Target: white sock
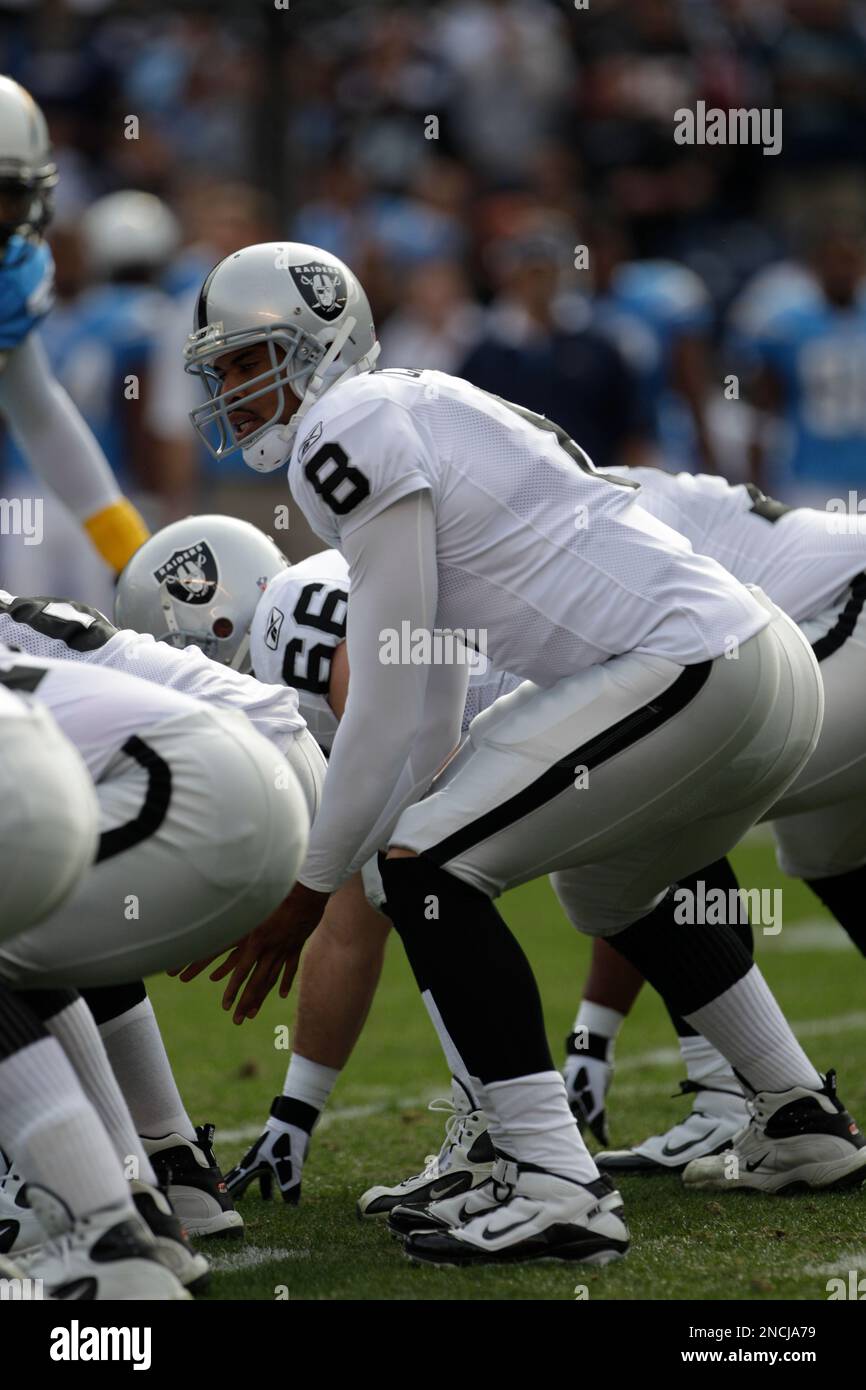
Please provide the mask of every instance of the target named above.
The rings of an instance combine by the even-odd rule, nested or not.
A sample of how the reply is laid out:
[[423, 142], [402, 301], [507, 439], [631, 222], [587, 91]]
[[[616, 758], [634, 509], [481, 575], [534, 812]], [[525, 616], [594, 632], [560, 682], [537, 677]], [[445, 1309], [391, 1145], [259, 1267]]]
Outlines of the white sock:
[[704, 1037], [697, 1035], [679, 1038], [680, 1049], [686, 1069], [687, 1078], [697, 1084], [710, 1085], [737, 1092], [741, 1090], [740, 1084], [726, 1058]]
[[[297, 1053], [292, 1054], [283, 1089], [283, 1096], [304, 1103], [319, 1112], [324, 1108], [340, 1074], [340, 1070], [322, 1065], [304, 1057]], [[271, 1117], [267, 1123], [270, 1128], [285, 1128], [286, 1126]]]
[[599, 1172], [581, 1137], [575, 1120], [569, 1108], [563, 1078], [558, 1072], [551, 1071], [487, 1084], [481, 1088], [481, 1099], [489, 1118], [491, 1139], [497, 1151], [519, 1162], [532, 1163], [559, 1175], [586, 1183], [598, 1178]]
[[613, 1062], [613, 1045], [626, 1016], [611, 1008], [586, 1000], [582, 1000], [575, 1020], [574, 1033], [592, 1033], [609, 1040], [607, 1061]]
[[15, 1158], [26, 1178], [60, 1196], [77, 1219], [114, 1204], [133, 1210], [128, 1186], [106, 1130], [82, 1089], [69, 1061], [55, 1037], [45, 1037], [0, 1061], [0, 1142]]
[[460, 1081], [471, 1100], [474, 1109], [480, 1108], [478, 1100], [480, 1083], [477, 1078], [472, 1078], [441, 1016], [431, 992], [425, 989], [422, 993], [422, 998], [441, 1044], [452, 1075]]
[[820, 1077], [794, 1036], [779, 1006], [757, 966], [753, 966], [744, 977], [718, 997], [686, 1017], [688, 1022], [722, 1052], [754, 1091], [781, 1091], [797, 1086], [818, 1090], [823, 1085]]
[[126, 1012], [100, 1026], [99, 1031], [116, 1077], [129, 1106], [137, 1132], [148, 1137], [160, 1137], [174, 1133], [194, 1142], [197, 1138], [194, 1127], [186, 1111], [176, 1083], [150, 1000], [146, 998]]
[[91, 1011], [83, 998], [79, 997], [74, 1002], [46, 1021], [46, 1028], [57, 1039], [73, 1066], [86, 1096], [97, 1112], [126, 1171], [131, 1158], [135, 1167], [126, 1173], [152, 1184], [158, 1182], [151, 1163], [145, 1152], [128, 1107], [113, 1070]]

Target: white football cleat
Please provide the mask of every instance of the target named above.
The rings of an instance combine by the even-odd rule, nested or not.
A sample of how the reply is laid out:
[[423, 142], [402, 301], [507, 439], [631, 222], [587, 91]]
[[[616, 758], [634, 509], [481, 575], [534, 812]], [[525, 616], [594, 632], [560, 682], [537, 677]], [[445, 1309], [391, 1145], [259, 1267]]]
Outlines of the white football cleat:
[[572, 1032], [566, 1039], [566, 1059], [561, 1072], [565, 1082], [568, 1102], [582, 1132], [588, 1129], [599, 1143], [606, 1145], [610, 1142], [607, 1124], [606, 1099], [613, 1076], [612, 1041], [592, 1032]]
[[205, 1292], [210, 1282], [210, 1265], [205, 1257], [193, 1249], [182, 1225], [165, 1194], [158, 1188], [139, 1180], [132, 1180], [130, 1184], [133, 1200], [139, 1215], [154, 1238], [156, 1256], [176, 1277], [182, 1285], [194, 1295]]
[[157, 1257], [154, 1239], [137, 1215], [130, 1213], [128, 1206], [110, 1207], [76, 1220], [62, 1200], [48, 1190], [31, 1183], [29, 1187], [30, 1200], [49, 1239], [37, 1250], [16, 1260], [26, 1278], [42, 1280], [46, 1297], [56, 1300], [109, 1301], [164, 1301], [189, 1300], [191, 1296], [174, 1275]]
[[467, 1192], [489, 1179], [496, 1156], [488, 1132], [488, 1122], [484, 1111], [475, 1108], [463, 1084], [455, 1077], [452, 1081], [452, 1098], [437, 1098], [429, 1103], [429, 1110], [448, 1113], [445, 1138], [438, 1153], [427, 1156], [423, 1170], [393, 1186], [377, 1185], [367, 1190], [357, 1201], [357, 1215], [367, 1218], [385, 1217], [398, 1206], [409, 1204], [423, 1205], [448, 1196]]
[[34, 1249], [45, 1242], [46, 1236], [28, 1200], [25, 1181], [12, 1165], [0, 1179], [0, 1254], [22, 1254]]
[[150, 1159], [160, 1185], [167, 1193], [173, 1212], [180, 1220], [187, 1234], [198, 1239], [217, 1237], [244, 1238], [244, 1223], [242, 1215], [237, 1211], [213, 1151], [214, 1126], [209, 1124], [196, 1128], [197, 1141], [192, 1141], [176, 1133], [158, 1137], [141, 1136], [145, 1151]]
[[749, 1122], [749, 1112], [746, 1100], [740, 1090], [727, 1090], [691, 1081], [680, 1082], [680, 1094], [694, 1093], [693, 1108], [685, 1118], [663, 1134], [652, 1136], [630, 1149], [602, 1151], [594, 1156], [600, 1170], [611, 1174], [631, 1173], [644, 1174], [680, 1171], [692, 1160], [716, 1154], [730, 1147], [736, 1134]]
[[[403, 1251], [415, 1262], [454, 1266], [552, 1260], [604, 1265], [625, 1255], [630, 1242], [620, 1195], [604, 1175], [587, 1185], [534, 1167], [499, 1159], [485, 1188], [417, 1210], [416, 1216], [423, 1218], [407, 1233]], [[436, 1219], [438, 1225], [422, 1225], [424, 1217]], [[449, 1224], [442, 1224], [443, 1208], [448, 1208]], [[408, 1215], [412, 1208], [400, 1209]]]
[[749, 1103], [752, 1119], [737, 1135], [730, 1152], [694, 1160], [684, 1169], [683, 1182], [688, 1188], [717, 1190], [752, 1189], [781, 1194], [808, 1189], [841, 1189], [858, 1186], [866, 1179], [866, 1142], [855, 1121], [836, 1097], [836, 1072], [829, 1071], [820, 1092], [798, 1086], [778, 1093], [760, 1092]]

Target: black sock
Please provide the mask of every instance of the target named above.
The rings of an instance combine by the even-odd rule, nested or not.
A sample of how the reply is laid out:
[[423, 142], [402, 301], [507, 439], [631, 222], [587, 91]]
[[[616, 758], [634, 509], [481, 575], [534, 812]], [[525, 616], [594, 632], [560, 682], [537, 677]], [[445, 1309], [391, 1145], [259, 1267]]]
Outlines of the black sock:
[[806, 880], [810, 888], [828, 908], [862, 954], [866, 955], [866, 865], [847, 873], [827, 878]]
[[710, 924], [684, 923], [677, 920], [676, 889], [688, 888], [694, 892], [697, 881], [703, 881], [707, 893], [714, 888], [728, 889], [738, 883], [726, 860], [720, 860], [673, 888], [653, 911], [607, 941], [639, 970], [663, 998], [680, 1037], [695, 1034], [682, 1018], [719, 996], [747, 974], [753, 963], [751, 927], [747, 924]]
[[12, 1056], [25, 1048], [49, 1036], [38, 1016], [27, 1004], [25, 995], [16, 993], [0, 982], [0, 1061]]
[[97, 1025], [101, 1025], [123, 1015], [147, 998], [145, 986], [141, 980], [127, 984], [99, 987], [86, 987], [81, 992], [92, 1013]]
[[79, 992], [73, 988], [57, 988], [55, 989], [31, 989], [15, 992], [27, 1008], [31, 1010], [42, 1022], [46, 1023], [72, 1004], [79, 998]]
[[[696, 892], [697, 880], [703, 880], [708, 887], [721, 888], [726, 892], [739, 887], [737, 878], [728, 860], [723, 859], [694, 875], [682, 880], [677, 886]], [[754, 939], [752, 926], [748, 918], [744, 921], [738, 917], [728, 925], [744, 944], [753, 958], [754, 952]], [[679, 1014], [675, 1011], [667, 1001], [663, 1000], [675, 1030], [679, 1038], [698, 1036], [697, 1031]]]
[[429, 990], [446, 1027], [470, 1074], [486, 1083], [555, 1070], [546, 1034], [540, 997], [533, 973], [524, 953], [488, 897], [422, 857], [379, 859], [387, 901], [385, 908], [403, 942], [420, 990]]

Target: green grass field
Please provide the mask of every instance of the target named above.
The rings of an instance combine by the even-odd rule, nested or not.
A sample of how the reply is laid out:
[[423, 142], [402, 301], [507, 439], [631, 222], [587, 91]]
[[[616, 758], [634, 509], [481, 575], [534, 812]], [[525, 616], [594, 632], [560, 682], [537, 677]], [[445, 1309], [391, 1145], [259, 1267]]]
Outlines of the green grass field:
[[[602, 1271], [564, 1265], [447, 1271], [412, 1266], [384, 1226], [355, 1219], [354, 1200], [369, 1184], [406, 1177], [442, 1142], [442, 1116], [427, 1112], [426, 1101], [449, 1090], [446, 1068], [397, 939], [392, 937], [382, 982], [367, 1028], [314, 1137], [298, 1209], [263, 1201], [252, 1187], [240, 1205], [247, 1224], [246, 1242], [213, 1242], [206, 1248], [215, 1265], [212, 1299], [574, 1299], [576, 1285], [586, 1285], [590, 1299], [826, 1299], [827, 1278], [854, 1268], [866, 1274], [866, 1192], [773, 1199], [754, 1194], [686, 1194], [676, 1177], [632, 1178], [621, 1183], [634, 1244], [627, 1258]], [[816, 1066], [839, 1068], [841, 1095], [861, 1121], [866, 1113], [866, 964], [804, 886], [778, 876], [769, 846], [759, 841], [740, 848], [734, 860], [743, 886], [784, 887], [784, 927], [777, 937], [758, 936], [758, 960]], [[274, 1047], [276, 1025], [292, 1023], [292, 1002], [272, 997], [255, 1022], [235, 1028], [219, 1007], [220, 987], [201, 981], [185, 986], [163, 977], [149, 984], [182, 1092], [195, 1122], [216, 1122], [218, 1156], [225, 1169], [237, 1160], [265, 1119], [270, 1100], [281, 1088], [288, 1054]], [[681, 1074], [673, 1036], [659, 1000], [646, 989], [617, 1046], [617, 1072], [609, 1100], [612, 1143], [621, 1146], [668, 1127], [689, 1104], [671, 1098]], [[559, 1061], [580, 993], [589, 946], [562, 919], [546, 882], [516, 891], [503, 900], [504, 911], [533, 963], [542, 990], [554, 1056]], [[509, 1026], [482, 993], [477, 1005], [488, 1013], [490, 1028]]]

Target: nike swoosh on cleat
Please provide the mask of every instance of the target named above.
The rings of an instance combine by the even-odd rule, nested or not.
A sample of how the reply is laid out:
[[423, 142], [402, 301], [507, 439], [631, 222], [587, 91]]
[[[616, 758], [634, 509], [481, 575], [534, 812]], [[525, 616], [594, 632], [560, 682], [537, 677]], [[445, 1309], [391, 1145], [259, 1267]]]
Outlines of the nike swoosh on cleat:
[[459, 1186], [459, 1179], [452, 1178], [451, 1180], [441, 1179], [434, 1182], [424, 1200], [424, 1204], [436, 1200], [442, 1199], [454, 1192], [455, 1186]]
[[745, 1167], [748, 1172], [753, 1172], [763, 1163], [764, 1159], [768, 1156], [770, 1151], [766, 1151], [759, 1159], [753, 1162], [746, 1161]]
[[663, 1156], [672, 1157], [680, 1155], [696, 1145], [703, 1143], [713, 1135], [714, 1131], [712, 1128], [703, 1136], [675, 1147], [671, 1147], [666, 1143], [661, 1152]]
[[480, 1232], [484, 1240], [491, 1241], [505, 1235], [509, 1234], [520, 1227], [531, 1223], [534, 1218], [530, 1217], [511, 1224], [506, 1227], [493, 1230], [487, 1229]]

